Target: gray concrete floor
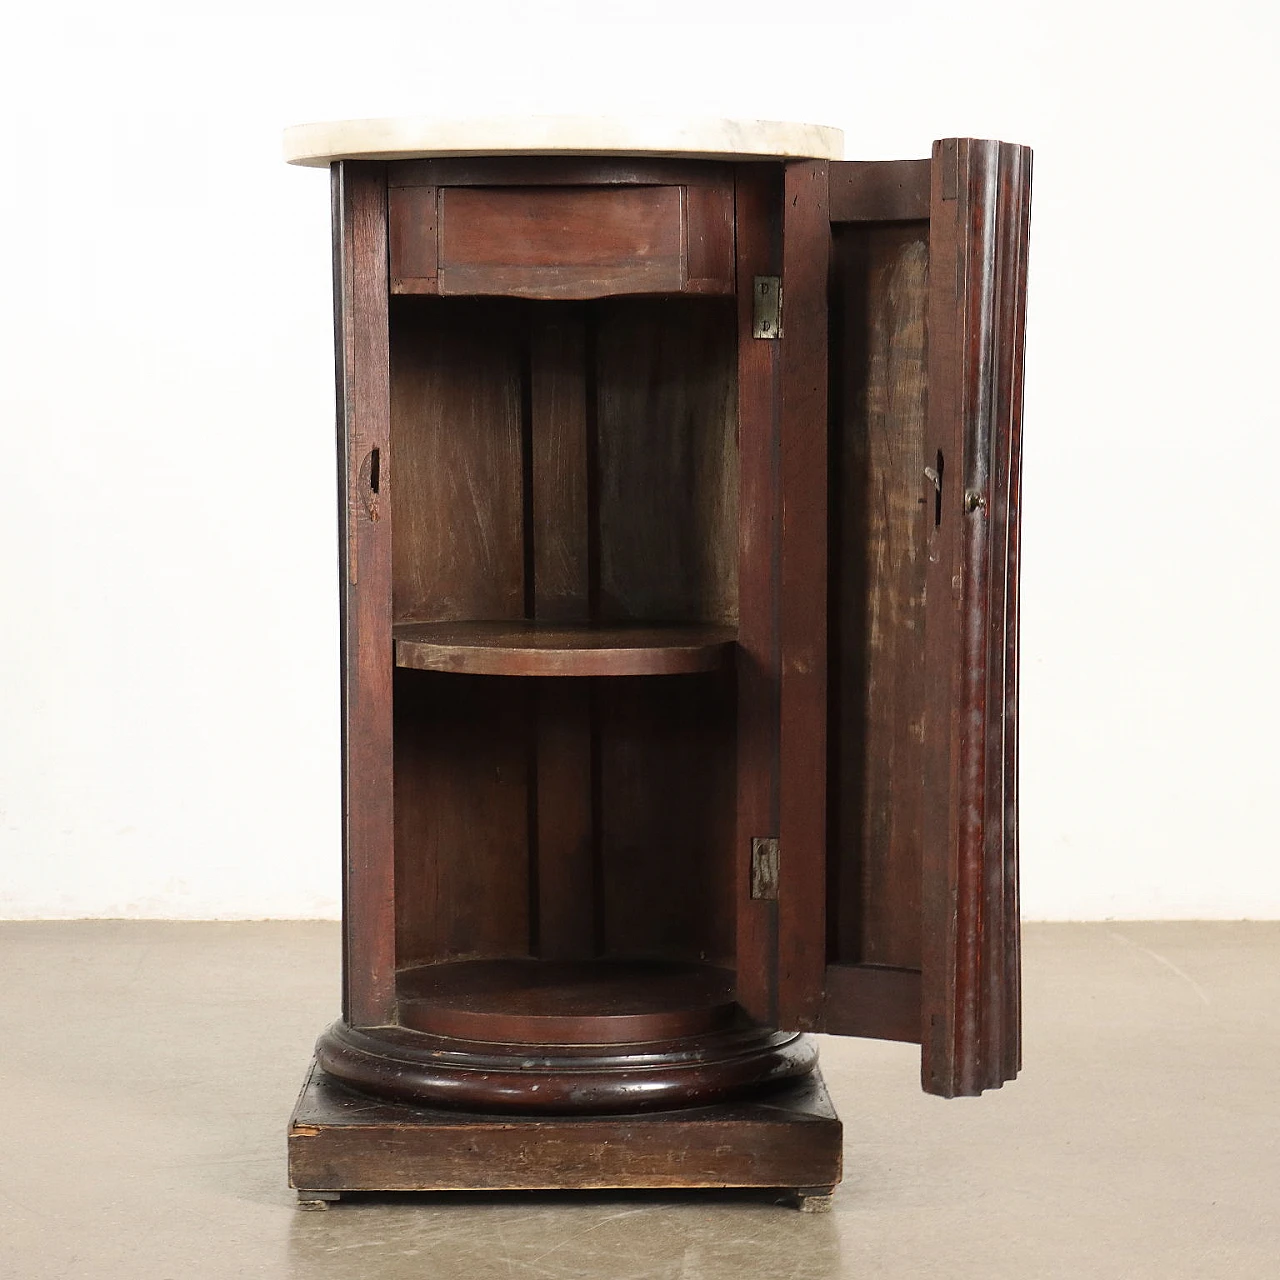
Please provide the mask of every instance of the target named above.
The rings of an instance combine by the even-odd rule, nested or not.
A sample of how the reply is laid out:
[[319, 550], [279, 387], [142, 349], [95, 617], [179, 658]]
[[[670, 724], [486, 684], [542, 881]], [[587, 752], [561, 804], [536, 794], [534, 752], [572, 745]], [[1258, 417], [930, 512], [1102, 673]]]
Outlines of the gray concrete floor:
[[1027, 1065], [1022, 1079], [981, 1100], [945, 1102], [920, 1095], [914, 1047], [823, 1038], [823, 1068], [846, 1127], [846, 1176], [830, 1216], [801, 1215], [751, 1195], [543, 1195], [403, 1197], [309, 1214], [296, 1210], [285, 1182], [283, 1129], [317, 1032], [336, 1010], [338, 942], [336, 925], [86, 923], [0, 924], [0, 1275], [7, 1280], [230, 1277], [520, 1279], [531, 1277], [817, 1280], [822, 1277], [1083, 1278], [1280, 1277], [1280, 924], [1130, 924], [1031, 926], [1026, 929]]

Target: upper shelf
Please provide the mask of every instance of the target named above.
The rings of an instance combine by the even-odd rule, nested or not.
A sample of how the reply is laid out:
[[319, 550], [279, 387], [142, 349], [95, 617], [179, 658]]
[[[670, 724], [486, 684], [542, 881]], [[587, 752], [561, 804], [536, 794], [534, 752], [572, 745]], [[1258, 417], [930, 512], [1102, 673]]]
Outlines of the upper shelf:
[[293, 126], [284, 132], [284, 155], [289, 163], [322, 167], [341, 159], [389, 160], [457, 156], [543, 155], [660, 156], [724, 160], [759, 159], [843, 159], [845, 137], [840, 129], [805, 123], [726, 119], [686, 119], [649, 116], [516, 116], [458, 120], [412, 117], [337, 121]]
[[404, 623], [393, 628], [396, 666], [462, 674], [558, 677], [673, 675], [711, 671], [724, 665], [736, 638], [732, 627], [705, 625], [596, 626], [526, 622], [470, 622]]

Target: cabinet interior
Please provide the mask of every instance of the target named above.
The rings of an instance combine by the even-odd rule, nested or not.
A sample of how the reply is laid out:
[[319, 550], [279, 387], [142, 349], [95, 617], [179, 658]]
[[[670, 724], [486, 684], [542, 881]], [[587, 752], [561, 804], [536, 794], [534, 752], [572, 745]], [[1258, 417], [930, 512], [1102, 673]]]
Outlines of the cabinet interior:
[[[624, 959], [733, 967], [736, 738], [732, 641], [738, 618], [737, 320], [732, 297], [615, 297], [573, 302], [399, 295], [391, 300], [391, 432], [389, 482], [393, 580], [396, 960], [403, 984], [423, 985], [421, 966], [530, 957], [569, 963]], [[523, 657], [482, 623], [519, 623], [553, 658]], [[636, 662], [608, 657], [617, 629], [627, 627], [658, 655]], [[529, 675], [528, 670], [586, 670], [600, 644], [619, 675]], [[633, 670], [677, 670], [693, 674], [626, 675]], [[679, 656], [676, 636], [696, 658]], [[507, 979], [530, 972], [506, 966]]]

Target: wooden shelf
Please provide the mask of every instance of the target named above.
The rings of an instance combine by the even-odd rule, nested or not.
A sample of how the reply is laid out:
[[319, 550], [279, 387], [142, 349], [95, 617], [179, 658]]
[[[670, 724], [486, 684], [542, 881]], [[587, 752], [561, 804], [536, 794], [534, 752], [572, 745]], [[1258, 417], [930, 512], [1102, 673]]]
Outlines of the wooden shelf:
[[711, 671], [725, 665], [737, 635], [732, 627], [705, 625], [622, 626], [564, 625], [516, 621], [512, 622], [453, 622], [400, 624], [393, 629], [396, 666], [416, 669], [464, 674], [555, 677], [630, 676], [671, 675]]
[[604, 960], [568, 962], [516, 958], [451, 962], [426, 965], [402, 971], [397, 980], [400, 1025], [419, 1031], [467, 1040], [537, 1044], [617, 1044], [661, 1040], [722, 1030], [735, 1023], [734, 976], [731, 971], [705, 964], [655, 961]]

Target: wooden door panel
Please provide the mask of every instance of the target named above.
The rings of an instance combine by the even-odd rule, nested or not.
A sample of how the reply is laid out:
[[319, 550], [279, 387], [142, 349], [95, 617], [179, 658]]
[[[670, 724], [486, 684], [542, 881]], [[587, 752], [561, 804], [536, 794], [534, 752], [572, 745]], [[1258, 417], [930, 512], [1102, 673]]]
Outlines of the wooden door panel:
[[835, 369], [830, 420], [832, 472], [830, 651], [831, 657], [829, 888], [834, 909], [828, 958], [837, 964], [921, 968], [920, 880], [923, 794], [923, 728], [926, 690], [923, 657], [927, 540], [935, 514], [925, 470], [927, 392], [925, 323], [928, 297], [928, 221], [913, 220], [834, 224], [830, 309], [832, 344], [842, 355]]
[[1015, 1076], [1020, 1066], [1020, 978], [1016, 813], [1017, 598], [1022, 367], [1031, 166], [1029, 149], [990, 141], [956, 139], [935, 143], [931, 192], [930, 437], [950, 466], [943, 468], [940, 521], [930, 553], [925, 664], [932, 697], [926, 739], [923, 868], [925, 938], [922, 1025], [925, 1030], [922, 1075], [925, 1090], [947, 1096], [976, 1094]]
[[[948, 1096], [980, 1092], [1016, 1075], [1019, 1063], [1016, 775], [1018, 480], [1030, 152], [1009, 144], [961, 139], [937, 143], [931, 161], [831, 164], [828, 185], [832, 228], [829, 315], [831, 360], [828, 681], [826, 956], [818, 1026], [833, 1033], [922, 1041], [922, 1082], [927, 1091]], [[782, 883], [798, 851], [783, 840]]]

